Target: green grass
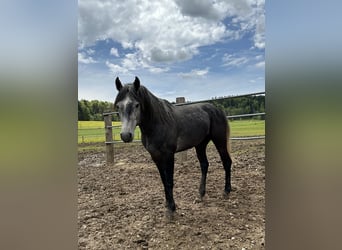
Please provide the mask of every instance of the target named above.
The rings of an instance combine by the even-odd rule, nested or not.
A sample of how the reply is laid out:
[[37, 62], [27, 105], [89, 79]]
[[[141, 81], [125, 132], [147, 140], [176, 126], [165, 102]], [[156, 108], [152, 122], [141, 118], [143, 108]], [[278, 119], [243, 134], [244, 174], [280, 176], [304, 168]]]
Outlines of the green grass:
[[230, 129], [231, 133], [230, 137], [236, 137], [255, 136], [260, 136], [265, 135], [265, 121], [263, 120], [235, 120], [233, 121], [229, 121]]
[[[105, 136], [104, 121], [78, 121], [78, 143], [84, 143], [105, 142]], [[235, 120], [229, 122], [231, 134], [230, 137], [234, 137], [255, 136], [265, 135], [265, 120]], [[120, 141], [120, 128], [113, 128], [113, 140]], [[135, 131], [135, 140], [139, 140], [141, 135], [140, 129], [137, 127]], [[120, 126], [121, 122], [113, 122], [113, 126]]]
[[[105, 135], [104, 122], [102, 121], [78, 121], [78, 143], [85, 143], [104, 142], [105, 140]], [[112, 126], [118, 126], [117, 128], [113, 127], [112, 130], [113, 136], [113, 140], [118, 141], [120, 140], [120, 136], [119, 136], [121, 128], [120, 130], [119, 126], [121, 125], [121, 122], [112, 122]], [[135, 140], [140, 140], [140, 137], [141, 133], [139, 128], [137, 127], [135, 131]]]

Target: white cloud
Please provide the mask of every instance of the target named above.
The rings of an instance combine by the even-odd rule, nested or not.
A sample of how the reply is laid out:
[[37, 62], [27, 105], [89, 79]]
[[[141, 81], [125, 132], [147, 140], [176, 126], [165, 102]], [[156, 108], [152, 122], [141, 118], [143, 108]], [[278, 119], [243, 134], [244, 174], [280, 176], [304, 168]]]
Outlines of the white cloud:
[[89, 56], [88, 58], [84, 53], [80, 53], [79, 51], [78, 56], [78, 62], [81, 63], [85, 64], [96, 63], [96, 61], [91, 57]]
[[244, 56], [239, 56], [227, 54], [224, 54], [223, 59], [222, 57], [223, 65], [223, 66], [230, 67], [238, 67], [245, 64], [249, 62], [249, 61], [248, 57]]
[[260, 49], [264, 49], [265, 47], [265, 16], [264, 14], [260, 14], [256, 19], [256, 28], [254, 38], [254, 46]]
[[262, 61], [257, 63], [254, 65], [258, 68], [264, 68], [265, 66], [265, 61]]
[[157, 73], [155, 74], [165, 72], [169, 71], [169, 68], [167, 67], [162, 68], [150, 66], [148, 69], [151, 73]]
[[87, 54], [89, 55], [93, 55], [95, 52], [96, 51], [90, 48], [88, 49], [87, 50]]
[[[79, 39], [79, 47], [81, 48], [93, 45], [100, 40], [112, 39], [120, 44], [125, 49], [130, 49], [135, 58], [125, 58], [119, 66], [131, 70], [140, 67], [147, 68], [151, 71], [159, 71], [152, 65], [162, 62], [167, 69], [165, 64], [190, 59], [198, 53], [200, 47], [213, 44], [226, 39], [236, 39], [249, 32], [254, 32], [254, 48], [264, 48], [264, 1], [256, 0], [194, 0], [190, 1], [170, 0], [109, 0], [105, 1], [79, 0], [79, 7], [78, 31]], [[238, 30], [231, 30], [222, 21], [228, 17], [232, 17]], [[110, 53], [115, 56], [119, 55], [118, 51], [113, 48]]]
[[114, 56], [119, 57], [119, 53], [117, 49], [113, 47], [112, 49], [111, 47], [110, 54]]
[[209, 71], [209, 68], [205, 68], [207, 69], [196, 69], [189, 71], [191, 72], [183, 73], [179, 73], [178, 75], [183, 78], [201, 78], [207, 75]]
[[122, 67], [119, 65], [114, 64], [107, 61], [106, 60], [106, 64], [107, 66], [114, 75], [125, 74], [127, 74], [129, 72], [126, 68]]
[[189, 48], [188, 49], [184, 48], [177, 50], [173, 50], [167, 49], [163, 50], [159, 48], [154, 47], [152, 48], [151, 49], [150, 55], [151, 57], [151, 61], [158, 62], [162, 62], [181, 61], [192, 58], [191, 57], [191, 56], [197, 53], [197, 50]]
[[259, 55], [255, 56], [256, 61], [257, 60], [259, 60], [263, 59], [264, 56], [262, 55]]
[[130, 54], [126, 54], [124, 59], [122, 61], [122, 66], [127, 69], [130, 70], [136, 70], [140, 65], [142, 68], [143, 64], [143, 63], [137, 55], [138, 54], [132, 53], [128, 53]]
[[233, 23], [235, 23], [235, 26], [239, 27], [239, 37], [242, 37], [245, 33], [249, 32], [253, 32], [253, 36], [254, 48], [263, 49], [265, 48], [265, 0], [232, 0], [230, 1], [222, 1], [226, 3], [222, 6], [226, 11], [227, 15], [233, 17]]
[[143, 68], [148, 70], [152, 73], [160, 73], [168, 71], [169, 69], [168, 67], [160, 68], [161, 67], [156, 67], [152, 65], [145, 63], [138, 54], [134, 53], [128, 53], [130, 54], [126, 54], [124, 58], [120, 60], [120, 65], [111, 63], [108, 61], [106, 61], [106, 65], [110, 70], [110, 71], [116, 75], [119, 74], [128, 74], [133, 71]]

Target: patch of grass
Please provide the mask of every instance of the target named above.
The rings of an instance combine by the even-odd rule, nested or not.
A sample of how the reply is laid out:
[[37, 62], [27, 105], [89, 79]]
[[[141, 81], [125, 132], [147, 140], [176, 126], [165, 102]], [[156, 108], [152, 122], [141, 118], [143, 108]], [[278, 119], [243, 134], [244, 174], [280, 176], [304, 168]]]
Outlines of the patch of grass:
[[[104, 122], [102, 121], [78, 121], [78, 144], [83, 143], [105, 142], [105, 133]], [[121, 122], [112, 122], [112, 126], [114, 126], [112, 129], [113, 136], [113, 140], [116, 141], [120, 141], [120, 130]], [[141, 133], [139, 128], [138, 127], [135, 129], [135, 133], [134, 140], [140, 140], [141, 138]]]
[[260, 136], [265, 135], [265, 121], [263, 120], [234, 120], [229, 122], [231, 134], [230, 137], [237, 137], [256, 136]]

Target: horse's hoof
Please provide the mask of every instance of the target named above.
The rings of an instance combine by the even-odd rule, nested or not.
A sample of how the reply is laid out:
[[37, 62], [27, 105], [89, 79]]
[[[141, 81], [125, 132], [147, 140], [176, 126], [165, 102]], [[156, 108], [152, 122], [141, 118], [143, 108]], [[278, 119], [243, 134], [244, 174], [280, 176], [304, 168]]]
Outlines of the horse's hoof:
[[173, 202], [173, 204], [169, 204], [168, 202], [165, 202], [165, 205], [164, 205], [167, 210], [174, 211], [176, 210], [176, 206]]
[[230, 192], [224, 191], [223, 193], [223, 197], [224, 199], [228, 199], [230, 194]]
[[201, 198], [202, 199], [205, 195], [206, 192], [204, 188], [200, 188], [199, 193], [199, 194]]
[[174, 220], [175, 216], [175, 211], [173, 211], [169, 209], [167, 209], [166, 212], [165, 216], [167, 221], [170, 222], [172, 222]]
[[203, 198], [201, 197], [197, 198], [195, 198], [195, 201], [194, 199], [193, 204], [201, 203], [203, 200]]

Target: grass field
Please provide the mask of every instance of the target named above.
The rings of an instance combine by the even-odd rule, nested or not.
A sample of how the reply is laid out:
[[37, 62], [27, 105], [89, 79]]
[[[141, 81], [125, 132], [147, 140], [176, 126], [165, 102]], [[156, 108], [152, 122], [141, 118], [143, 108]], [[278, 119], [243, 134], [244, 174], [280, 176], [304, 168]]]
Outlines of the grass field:
[[[102, 121], [78, 121], [78, 143], [85, 143], [100, 142], [104, 142], [105, 140], [105, 135], [104, 122]], [[121, 122], [112, 122], [112, 126], [116, 126], [118, 127], [113, 127], [113, 140], [115, 140], [119, 141], [120, 139], [120, 130]], [[137, 127], [135, 131], [135, 140], [139, 140], [140, 138], [141, 132], [140, 134], [140, 129]]]
[[237, 137], [254, 136], [258, 136], [265, 135], [265, 120], [236, 120], [232, 121], [229, 121], [231, 134], [230, 138], [231, 137]]
[[[104, 121], [78, 121], [78, 143], [105, 142], [105, 138]], [[265, 120], [235, 120], [229, 122], [230, 126], [231, 133], [231, 137], [257, 136], [265, 135]], [[121, 122], [113, 122], [113, 126], [118, 126], [117, 128], [113, 128], [113, 140], [120, 141], [120, 128]], [[138, 126], [135, 131], [135, 140], [139, 140], [141, 134]]]

